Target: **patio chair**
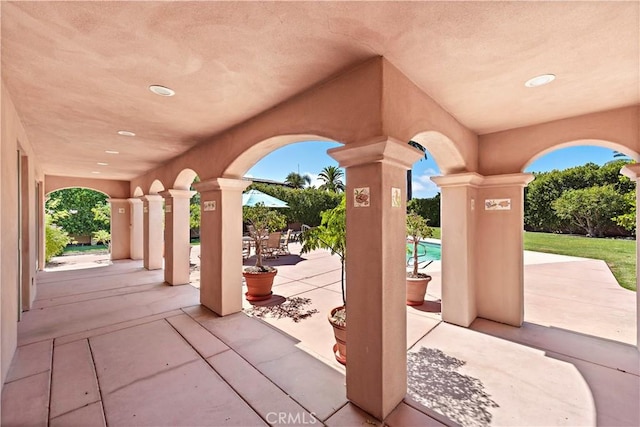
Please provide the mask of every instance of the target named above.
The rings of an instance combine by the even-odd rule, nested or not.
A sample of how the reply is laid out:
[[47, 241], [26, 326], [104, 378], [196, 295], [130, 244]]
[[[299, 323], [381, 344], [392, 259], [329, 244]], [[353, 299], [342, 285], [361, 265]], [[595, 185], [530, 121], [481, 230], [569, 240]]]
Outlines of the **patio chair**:
[[279, 253], [281, 237], [282, 233], [280, 232], [272, 232], [264, 242], [262, 252], [264, 257], [273, 257], [277, 258]]
[[288, 229], [283, 239], [281, 239], [279, 251], [280, 256], [281, 255], [290, 255], [290, 250], [289, 252], [288, 244], [291, 238], [292, 233], [292, 229]]
[[250, 255], [251, 243], [251, 241], [247, 240], [243, 240], [242, 247], [242, 253], [243, 259], [247, 259]]

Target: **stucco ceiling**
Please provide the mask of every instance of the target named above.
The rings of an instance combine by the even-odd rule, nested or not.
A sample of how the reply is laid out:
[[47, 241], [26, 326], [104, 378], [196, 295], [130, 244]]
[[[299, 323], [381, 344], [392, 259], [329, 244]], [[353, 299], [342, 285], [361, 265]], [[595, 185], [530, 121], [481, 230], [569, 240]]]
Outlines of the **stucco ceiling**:
[[[481, 134], [640, 103], [640, 2], [303, 2], [2, 2], [2, 76], [47, 174], [130, 179], [190, 148], [210, 135], [223, 131], [350, 67], [374, 56], [384, 56], [463, 124]], [[527, 79], [542, 73], [555, 73], [558, 80], [547, 86], [531, 90], [522, 85]], [[162, 98], [147, 91], [150, 84], [166, 85], [178, 92], [173, 98]], [[115, 134], [119, 129], [137, 132], [135, 139]], [[119, 150], [119, 155], [106, 155], [105, 150]]]

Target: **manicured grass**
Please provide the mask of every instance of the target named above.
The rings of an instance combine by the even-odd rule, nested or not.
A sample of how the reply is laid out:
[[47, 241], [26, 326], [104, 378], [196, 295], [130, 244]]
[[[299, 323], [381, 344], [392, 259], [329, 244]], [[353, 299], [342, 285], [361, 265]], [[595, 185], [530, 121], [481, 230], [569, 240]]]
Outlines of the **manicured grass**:
[[96, 245], [92, 246], [69, 246], [65, 247], [63, 254], [67, 255], [68, 254], [83, 253], [87, 253], [103, 251], [107, 250], [107, 247], [103, 245]]
[[594, 238], [546, 233], [524, 232], [524, 246], [526, 250], [572, 256], [600, 259], [605, 261], [622, 287], [636, 291], [636, 244], [635, 240], [603, 238]]
[[[524, 232], [524, 249], [532, 251], [605, 260], [621, 287], [636, 291], [636, 240], [601, 238], [591, 238], [580, 236], [563, 235], [550, 233]], [[440, 228], [433, 227], [434, 234], [433, 238], [440, 239]]]

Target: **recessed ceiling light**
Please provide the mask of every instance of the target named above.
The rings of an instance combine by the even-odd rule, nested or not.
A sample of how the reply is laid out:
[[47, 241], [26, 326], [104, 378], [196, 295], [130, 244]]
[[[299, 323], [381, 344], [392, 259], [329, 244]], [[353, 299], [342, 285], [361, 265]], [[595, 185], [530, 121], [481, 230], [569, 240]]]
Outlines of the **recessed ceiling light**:
[[168, 97], [173, 96], [175, 95], [175, 91], [169, 88], [163, 86], [157, 85], [151, 85], [150, 87], [149, 85], [149, 90], [155, 94], [162, 96]]
[[100, 172], [98, 171], [93, 171], [90, 173], [95, 174], [100, 174]]
[[553, 74], [544, 74], [532, 78], [525, 82], [525, 86], [530, 88], [542, 86], [547, 84], [555, 80], [556, 76]]
[[96, 163], [101, 166], [107, 166], [108, 164], [109, 163], [101, 162]]
[[111, 150], [105, 150], [105, 153], [110, 154], [119, 154], [119, 151]]
[[121, 130], [117, 132], [119, 135], [125, 136], [129, 136], [132, 137], [136, 135], [134, 132], [123, 130]]

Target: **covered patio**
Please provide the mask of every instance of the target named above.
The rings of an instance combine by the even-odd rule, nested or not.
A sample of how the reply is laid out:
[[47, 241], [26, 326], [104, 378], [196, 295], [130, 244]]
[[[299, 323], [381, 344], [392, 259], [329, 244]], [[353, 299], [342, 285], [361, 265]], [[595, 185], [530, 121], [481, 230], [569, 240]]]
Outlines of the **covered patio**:
[[[52, 411], [39, 419], [54, 420], [88, 404], [95, 415], [102, 404], [109, 424], [125, 424], [131, 414], [159, 422], [197, 422], [203, 414], [185, 409], [162, 418], [152, 418], [186, 402], [182, 392], [167, 394], [178, 383], [204, 402], [225, 388], [232, 408], [253, 407], [253, 399], [212, 361], [221, 356], [252, 367], [246, 377], [277, 387], [324, 422], [356, 407], [381, 421], [416, 411], [405, 401], [413, 364], [420, 361], [420, 351], [406, 355], [407, 343], [423, 339], [443, 343], [479, 336], [489, 341], [473, 350], [492, 359], [506, 353], [505, 362], [530, 359], [497, 338], [472, 331], [483, 328], [537, 345], [538, 333], [554, 328], [530, 328], [525, 321], [548, 302], [525, 309], [525, 258], [523, 252], [524, 189], [535, 176], [523, 172], [531, 161], [553, 150], [572, 145], [599, 145], [640, 159], [640, 2], [49, 2], [1, 1], [2, 27], [2, 110], [0, 164], [1, 353], [2, 399], [21, 396], [7, 407], [41, 408], [48, 395], [45, 371], [26, 369], [26, 376], [9, 372], [13, 359], [20, 367], [23, 349], [48, 347]], [[265, 155], [285, 145], [306, 141], [331, 141], [342, 145], [327, 152], [345, 170], [346, 218], [350, 361], [342, 378], [338, 370], [327, 376], [343, 392], [310, 397], [271, 370], [270, 356], [279, 357], [281, 334], [242, 314], [242, 193], [250, 183], [243, 175]], [[405, 277], [407, 171], [423, 156], [410, 142], [420, 143], [436, 161], [442, 175], [431, 179], [441, 188], [442, 261], [440, 279], [440, 319], [429, 313], [407, 315]], [[76, 272], [45, 274], [45, 199], [51, 191], [71, 187], [93, 188], [111, 197], [111, 267]], [[199, 291], [190, 287], [189, 201], [195, 190], [201, 197], [201, 258]], [[56, 374], [58, 343], [85, 363], [86, 382], [97, 386], [78, 400], [65, 385], [74, 378], [64, 365]], [[172, 405], [150, 399], [109, 421], [111, 410], [139, 397], [146, 380], [174, 375], [184, 379], [163, 390], [151, 387]], [[589, 361], [603, 350], [608, 356], [639, 342], [637, 328], [612, 333], [614, 341], [597, 341], [580, 359]], [[566, 406], [549, 424], [609, 421], [607, 405], [596, 404], [585, 420], [585, 406]], [[235, 322], [249, 325], [245, 333], [266, 337], [265, 359], [241, 352]], [[428, 355], [453, 367], [472, 359], [450, 347]], [[452, 370], [422, 391], [459, 391]], [[287, 368], [294, 372], [308, 362], [330, 370], [297, 348]], [[40, 382], [46, 392], [20, 395], [12, 391], [22, 380]], [[571, 263], [539, 283], [552, 291]], [[625, 372], [633, 372], [614, 357], [592, 362]], [[256, 407], [238, 424], [270, 420]], [[280, 286], [308, 288], [307, 272]], [[505, 411], [519, 421], [515, 399], [498, 403]], [[560, 386], [544, 367], [545, 395]], [[620, 171], [638, 183], [640, 167], [636, 162]], [[588, 312], [575, 312], [581, 327], [591, 334]], [[500, 382], [518, 396], [523, 389], [505, 375]], [[432, 325], [427, 331], [413, 329], [412, 321]], [[618, 298], [619, 289], [609, 288], [605, 301]], [[191, 332], [209, 349], [200, 354]], [[158, 341], [145, 345], [146, 327]], [[540, 350], [576, 356], [545, 345]], [[606, 383], [610, 394], [622, 389], [616, 384]], [[366, 204], [356, 201], [359, 194], [369, 195]], [[56, 403], [59, 395], [76, 403]], [[199, 383], [205, 370], [212, 381]], [[469, 418], [484, 420], [482, 412]]]
[[[222, 318], [198, 304], [197, 280], [193, 286], [165, 287], [161, 272], [144, 270], [140, 261], [119, 261], [90, 269], [60, 270], [38, 273], [42, 292], [20, 326], [18, 350], [3, 397], [3, 425], [96, 425], [300, 425], [320, 423], [331, 426], [379, 425], [378, 421], [347, 402], [344, 390], [344, 368], [336, 362], [331, 351], [333, 337], [325, 316], [328, 308], [339, 303], [339, 261], [323, 250], [299, 257], [296, 243], [292, 255], [269, 261], [281, 270], [270, 304], [302, 297], [309, 303], [282, 316], [260, 316], [257, 307], [245, 302], [244, 312]], [[434, 277], [424, 306], [407, 308], [408, 394], [385, 422], [393, 426], [438, 425], [638, 425], [639, 357], [634, 345], [634, 294], [623, 290], [614, 302], [608, 295], [617, 283], [602, 261], [534, 253], [525, 253], [525, 274], [529, 283], [526, 296], [528, 316], [520, 329], [480, 319], [466, 329], [442, 322], [440, 311], [440, 275], [436, 267], [431, 273]], [[561, 273], [564, 285], [552, 292], [545, 290], [544, 277]], [[585, 283], [579, 273], [587, 268], [597, 280]], [[298, 315], [318, 310], [307, 318]], [[191, 259], [197, 263], [197, 246]]]

